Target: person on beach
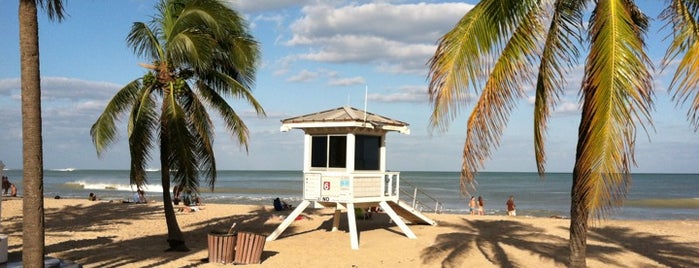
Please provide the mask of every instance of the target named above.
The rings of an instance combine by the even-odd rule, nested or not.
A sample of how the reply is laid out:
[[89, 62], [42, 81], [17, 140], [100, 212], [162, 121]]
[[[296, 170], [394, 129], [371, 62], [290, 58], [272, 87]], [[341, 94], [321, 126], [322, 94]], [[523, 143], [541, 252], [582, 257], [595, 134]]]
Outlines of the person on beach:
[[469, 203], [470, 215], [475, 215], [477, 206], [475, 197], [473, 196], [471, 196]]
[[138, 192], [139, 191], [141, 190], [137, 190], [136, 193], [135, 191], [132, 197], [133, 201], [133, 203], [140, 203], [140, 197]]
[[193, 191], [189, 189], [185, 189], [182, 187], [179, 188], [180, 192], [182, 192], [182, 198], [181, 200], [184, 206], [179, 208], [178, 207], [178, 212], [187, 212], [185, 213], [196, 212], [205, 209], [204, 205], [201, 198], [197, 194], [192, 192]]
[[197, 206], [196, 206], [185, 206], [178, 208], [177, 212], [189, 213], [196, 212], [201, 210], [205, 208]]
[[191, 190], [187, 189], [182, 191], [183, 192], [182, 197], [182, 201], [185, 206], [195, 205], [195, 200], [194, 202]]
[[7, 176], [2, 176], [2, 185], [3, 195], [8, 195], [8, 192], [11, 186], [10, 186], [11, 184]]
[[175, 185], [173, 188], [173, 201], [174, 205], [179, 205], [179, 203], [181, 200], [182, 187], [178, 185]]
[[508, 216], [516, 216], [516, 207], [514, 201], [514, 197], [511, 195], [507, 201], [506, 203]]
[[10, 196], [12, 197], [16, 197], [17, 195], [17, 186], [16, 188], [15, 184], [10, 184]]
[[273, 205], [275, 210], [278, 211], [287, 210], [291, 210], [292, 208], [292, 206], [287, 203], [283, 201], [278, 197], [273, 200]]
[[147, 203], [147, 199], [145, 198], [145, 194], [143, 190], [139, 189], [134, 193], [133, 200], [134, 198], [134, 203]]
[[96, 195], [96, 193], [95, 195], [92, 191], [90, 194], [89, 192], [88, 200], [93, 201], [97, 201], [98, 199]]
[[482, 196], [479, 196], [477, 201], [478, 209], [478, 215], [485, 215], [484, 212], [484, 202]]

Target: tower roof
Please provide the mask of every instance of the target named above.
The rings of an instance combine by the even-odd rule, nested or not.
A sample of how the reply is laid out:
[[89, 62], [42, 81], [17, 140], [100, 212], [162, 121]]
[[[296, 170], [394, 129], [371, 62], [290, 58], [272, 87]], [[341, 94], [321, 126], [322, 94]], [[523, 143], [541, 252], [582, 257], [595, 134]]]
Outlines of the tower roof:
[[397, 131], [404, 134], [409, 134], [408, 123], [371, 113], [348, 106], [344, 106], [337, 108], [323, 111], [294, 117], [289, 118], [282, 120], [281, 131], [288, 131], [295, 128], [299, 129], [314, 128], [347, 127], [361, 127], [373, 129], [380, 129], [388, 131]]

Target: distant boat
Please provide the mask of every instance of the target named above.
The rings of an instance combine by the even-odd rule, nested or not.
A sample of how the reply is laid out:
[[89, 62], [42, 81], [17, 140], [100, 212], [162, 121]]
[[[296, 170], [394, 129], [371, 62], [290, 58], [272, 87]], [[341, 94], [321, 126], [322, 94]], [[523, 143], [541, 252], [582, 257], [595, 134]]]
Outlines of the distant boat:
[[150, 172], [156, 172], [161, 170], [158, 168], [148, 168], [146, 169], [145, 170], [145, 171]]
[[60, 171], [71, 172], [77, 170], [74, 168], [64, 168], [62, 169], [51, 169], [54, 171]]

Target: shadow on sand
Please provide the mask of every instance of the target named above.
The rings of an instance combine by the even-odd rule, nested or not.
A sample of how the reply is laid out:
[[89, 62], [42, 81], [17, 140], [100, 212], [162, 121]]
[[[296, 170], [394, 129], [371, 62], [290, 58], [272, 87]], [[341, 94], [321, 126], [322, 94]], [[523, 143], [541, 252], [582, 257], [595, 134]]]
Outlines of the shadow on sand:
[[[440, 261], [442, 267], [464, 267], [468, 252], [474, 249], [491, 263], [500, 267], [525, 267], [507, 255], [503, 246], [510, 246], [529, 253], [544, 260], [549, 260], [557, 265], [567, 266], [569, 253], [568, 240], [559, 236], [547, 234], [544, 229], [523, 222], [505, 220], [499, 221], [464, 220], [463, 225], [449, 225], [445, 223], [438, 223], [442, 226], [448, 226], [459, 230], [455, 232], [438, 235], [433, 245], [424, 249], [421, 256], [424, 264], [433, 264]], [[696, 245], [692, 245], [677, 243], [666, 237], [652, 234], [635, 232], [626, 228], [607, 227], [592, 229], [588, 235], [588, 241], [595, 240], [615, 245], [611, 246], [587, 245], [587, 258], [598, 260], [603, 263], [615, 266], [627, 266], [629, 263], [621, 263], [612, 256], [622, 251], [630, 251], [671, 267], [699, 267], [696, 259], [690, 260], [687, 256], [698, 256], [699, 252]]]
[[[117, 226], [129, 225], [125, 219], [151, 220], [166, 227], [162, 205], [120, 204], [106, 202], [87, 206], [71, 205], [58, 209], [45, 210], [47, 236], [71, 236], [71, 232], [91, 232], [95, 234], [94, 238], [66, 241], [45, 246], [47, 255], [70, 260], [77, 260], [85, 264], [99, 264], [103, 267], [119, 267], [143, 260], [141, 256], [152, 256], [151, 267], [166, 266], [171, 262], [194, 257], [192, 253], [207, 249], [207, 234], [214, 230], [227, 230], [233, 223], [237, 223], [236, 230], [267, 234], [275, 230], [279, 223], [267, 223], [270, 212], [263, 205], [246, 214], [218, 217], [186, 226], [185, 239], [192, 252], [165, 252], [167, 245], [165, 234], [152, 235], [144, 232], [142, 236], [120, 241], [114, 236], [98, 234], [106, 232], [114, 232]], [[439, 226], [450, 228], [457, 231], [438, 235], [432, 245], [422, 250], [421, 257], [423, 264], [433, 265], [438, 263], [442, 267], [464, 267], [468, 261], [468, 254], [480, 254], [491, 263], [500, 267], [520, 267], [525, 266], [506, 254], [505, 247], [512, 247], [556, 264], [566, 266], [569, 253], [567, 238], [545, 233], [545, 229], [517, 221], [505, 220], [496, 221], [472, 220], [463, 219], [462, 225], [439, 222]], [[600, 241], [611, 246], [588, 245], [587, 257], [609, 265], [620, 266], [629, 265], [615, 259], [613, 255], [623, 251], [633, 252], [668, 267], [699, 267], [699, 260], [688, 256], [699, 256], [699, 246], [691, 244], [674, 242], [671, 237], [655, 234], [636, 232], [628, 228], [614, 227], [592, 228], [588, 235], [588, 241]], [[379, 214], [374, 220], [357, 220], [358, 232], [375, 229], [385, 229], [391, 231], [394, 224], [386, 224], [387, 216]], [[21, 216], [14, 216], [3, 220], [4, 232], [21, 239]], [[321, 222], [315, 230], [299, 230], [291, 224], [280, 238], [293, 236], [320, 230], [331, 230], [332, 218]], [[21, 246], [14, 245], [9, 247], [8, 261], [21, 261]], [[310, 217], [328, 216], [327, 211], [308, 209], [304, 214]], [[127, 248], [147, 254], [117, 256], [113, 252], [129, 252], [122, 249]], [[189, 267], [196, 267], [206, 263], [205, 259], [191, 259]], [[341, 215], [340, 230], [347, 230], [346, 212]], [[264, 260], [279, 253], [271, 251], [264, 251], [261, 259]]]
[[[152, 256], [154, 263], [149, 267], [162, 267], [175, 260], [194, 258], [192, 253], [207, 249], [207, 234], [215, 230], [228, 230], [232, 223], [237, 223], [236, 230], [265, 234], [270, 234], [279, 224], [266, 224], [270, 213], [265, 207], [261, 206], [256, 210], [243, 215], [223, 216], [196, 223], [187, 227], [187, 231], [183, 231], [187, 246], [192, 250], [188, 252], [165, 252], [167, 245], [167, 235], [163, 234], [152, 235], [144, 232], [142, 236], [127, 240], [119, 241], [113, 236], [99, 236], [104, 232], [114, 232], [117, 225], [129, 225], [124, 219], [141, 220], [154, 220], [165, 228], [165, 219], [162, 205], [125, 204], [106, 202], [87, 206], [79, 205], [66, 206], [60, 209], [45, 209], [45, 223], [46, 237], [53, 236], [71, 236], [71, 232], [94, 232], [96, 237], [88, 239], [72, 240], [44, 246], [47, 255], [70, 260], [77, 260], [84, 264], [95, 264], [100, 263], [102, 267], [121, 267], [139, 261], [144, 261], [141, 256]], [[3, 221], [4, 231], [21, 239], [21, 216], [14, 218], [10, 221]], [[8, 248], [9, 252], [8, 257], [9, 262], [21, 260], [21, 246], [17, 245]], [[128, 255], [118, 256], [113, 252], [129, 252], [122, 249], [127, 248], [140, 252], [138, 255]], [[190, 267], [195, 267], [206, 263], [207, 259], [192, 259]], [[262, 260], [277, 254], [276, 252], [264, 251]], [[293, 224], [284, 233], [292, 233], [296, 231]], [[306, 214], [313, 218], [314, 210], [308, 210]], [[91, 220], [84, 220], [87, 216]]]

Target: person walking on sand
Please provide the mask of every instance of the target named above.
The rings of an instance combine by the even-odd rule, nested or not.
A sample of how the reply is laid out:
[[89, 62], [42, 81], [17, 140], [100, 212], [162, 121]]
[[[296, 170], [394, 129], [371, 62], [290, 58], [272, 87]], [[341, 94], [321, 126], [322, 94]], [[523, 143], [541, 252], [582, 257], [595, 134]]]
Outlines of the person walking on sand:
[[477, 201], [478, 209], [478, 215], [485, 215], [484, 212], [484, 202], [482, 196], [479, 196]]
[[507, 201], [506, 203], [508, 216], [516, 216], [516, 207], [514, 201], [514, 197], [511, 195]]
[[473, 196], [471, 196], [469, 203], [470, 215], [475, 215], [477, 206], [475, 197]]

